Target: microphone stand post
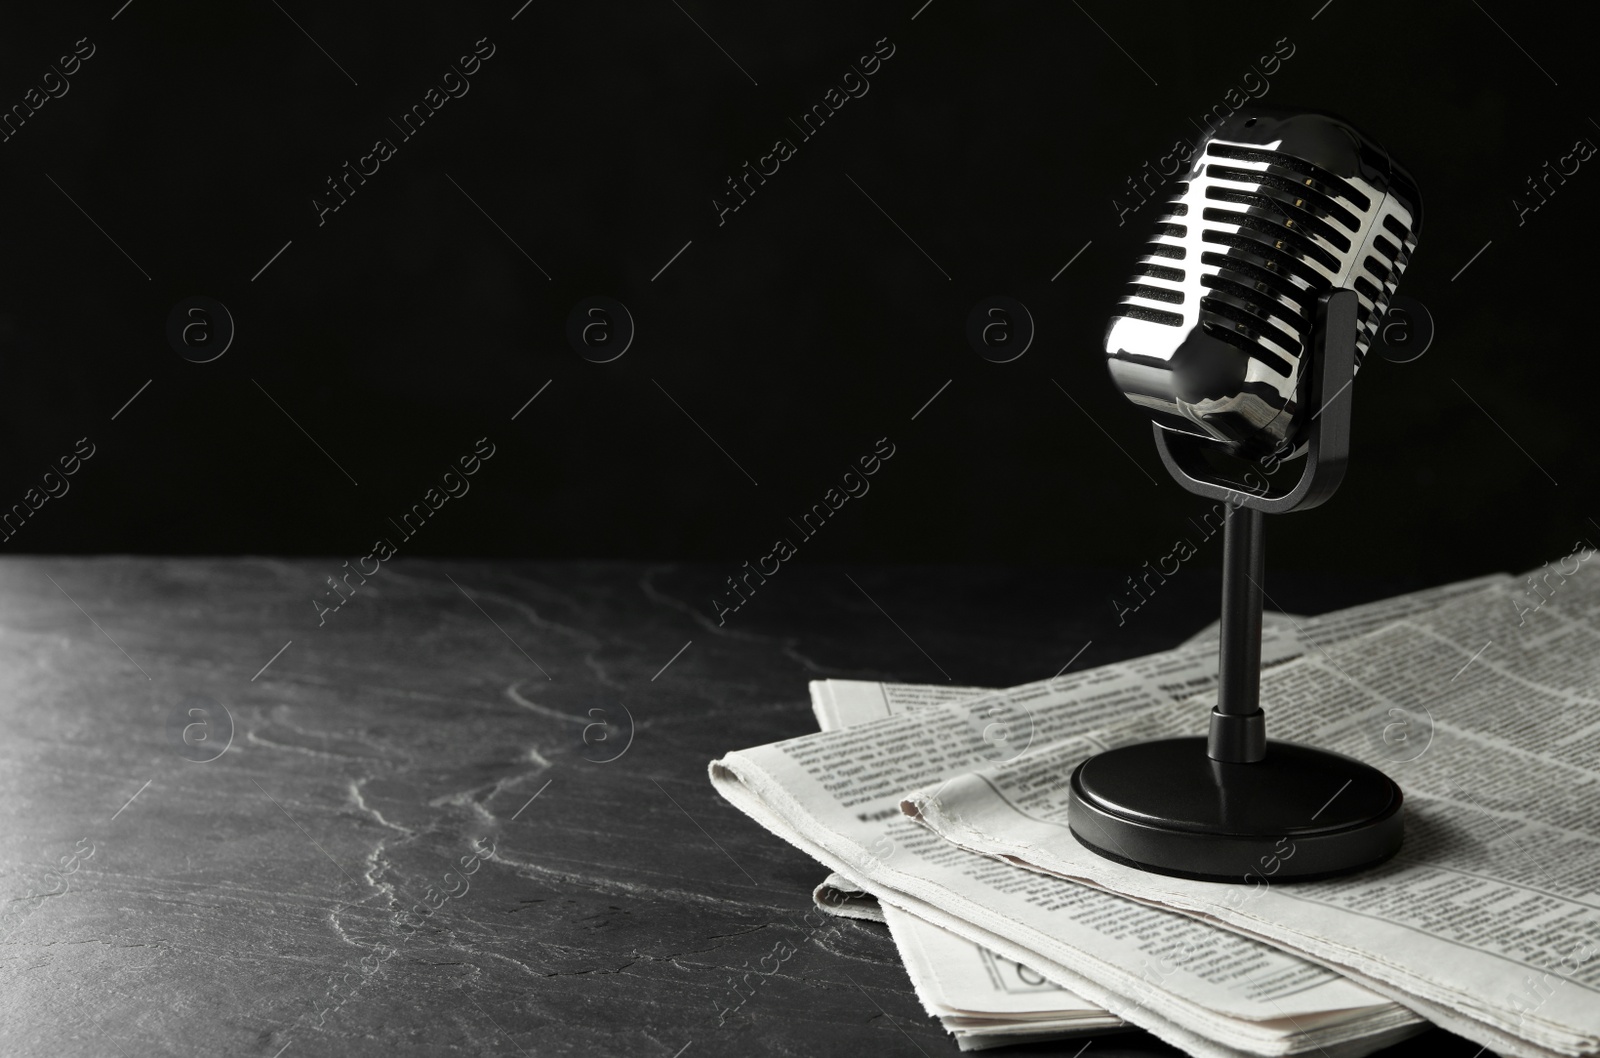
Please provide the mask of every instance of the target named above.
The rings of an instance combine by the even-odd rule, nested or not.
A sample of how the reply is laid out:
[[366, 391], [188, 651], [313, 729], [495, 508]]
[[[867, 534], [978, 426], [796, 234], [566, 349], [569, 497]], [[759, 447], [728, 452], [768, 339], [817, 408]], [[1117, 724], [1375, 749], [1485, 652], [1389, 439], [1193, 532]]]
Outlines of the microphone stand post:
[[1264, 758], [1266, 749], [1264, 714], [1259, 705], [1264, 563], [1264, 515], [1255, 508], [1228, 508], [1224, 525], [1224, 552], [1217, 704], [1211, 714], [1206, 751], [1213, 760], [1249, 764]]
[[1353, 290], [1336, 290], [1319, 299], [1308, 401], [1318, 407], [1307, 430], [1305, 461], [1300, 478], [1288, 490], [1249, 489], [1215, 472], [1200, 454], [1208, 442], [1154, 427], [1157, 449], [1169, 473], [1191, 493], [1226, 502], [1218, 693], [1207, 736], [1159, 740], [1119, 747], [1088, 758], [1071, 775], [1068, 824], [1077, 841], [1102, 856], [1149, 872], [1237, 883], [1266, 873], [1276, 880], [1320, 878], [1357, 871], [1383, 862], [1398, 850], [1403, 834], [1401, 788], [1378, 769], [1337, 753], [1265, 738], [1265, 715], [1259, 703], [1264, 560], [1264, 514], [1308, 509], [1328, 500], [1342, 480], [1349, 453], [1350, 385], [1355, 371], [1358, 299]]

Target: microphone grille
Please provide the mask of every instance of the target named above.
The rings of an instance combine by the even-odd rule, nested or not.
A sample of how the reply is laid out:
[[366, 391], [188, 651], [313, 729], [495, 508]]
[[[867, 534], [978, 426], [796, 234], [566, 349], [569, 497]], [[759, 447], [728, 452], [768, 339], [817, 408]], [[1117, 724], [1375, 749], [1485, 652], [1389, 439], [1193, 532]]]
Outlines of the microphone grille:
[[[1114, 373], [1129, 398], [1153, 411], [1161, 425], [1233, 443], [1291, 439], [1299, 424], [1300, 381], [1319, 296], [1336, 288], [1354, 288], [1359, 300], [1358, 366], [1373, 338], [1417, 243], [1418, 197], [1409, 178], [1349, 127], [1321, 115], [1302, 115], [1261, 123], [1238, 115], [1201, 143], [1189, 172], [1163, 206], [1154, 232], [1113, 315], [1106, 342]], [[1191, 361], [1214, 365], [1218, 355], [1193, 353], [1197, 333], [1213, 351], [1219, 342], [1246, 360], [1223, 373], [1241, 376], [1223, 390], [1213, 382], [1208, 393], [1183, 392], [1185, 383], [1152, 384], [1150, 365], [1181, 372], [1185, 345]], [[1327, 166], [1313, 159], [1320, 153], [1328, 157]], [[1329, 137], [1330, 127], [1346, 135]]]

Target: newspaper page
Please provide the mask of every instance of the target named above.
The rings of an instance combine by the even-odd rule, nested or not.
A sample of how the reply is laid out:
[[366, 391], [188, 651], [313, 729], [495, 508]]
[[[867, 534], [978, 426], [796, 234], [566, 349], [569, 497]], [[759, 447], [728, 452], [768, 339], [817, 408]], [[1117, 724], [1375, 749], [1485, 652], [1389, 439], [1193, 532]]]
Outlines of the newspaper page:
[[[898, 814], [899, 792], [935, 783], [1021, 753], [1037, 739], [1041, 746], [1102, 727], [1107, 716], [1135, 717], [1171, 704], [1175, 687], [1210, 685], [1215, 661], [1204, 653], [1172, 652], [947, 705], [925, 706], [910, 713], [729, 755], [711, 766], [712, 782], [726, 798], [783, 838], [860, 884], [879, 898], [1037, 971], [1083, 997], [1195, 1054], [1288, 1054], [1318, 1048], [1329, 1054], [1364, 1054], [1416, 1029], [1419, 1018], [1327, 970], [1267, 946], [1084, 887], [1069, 890], [1007, 864], [969, 856]], [[1296, 633], [1316, 644], [1317, 618]]]
[[[1588, 548], [1520, 583], [1418, 614], [1360, 639], [1328, 647], [1263, 675], [1271, 735], [1333, 749], [1384, 769], [1406, 793], [1406, 841], [1396, 860], [1346, 878], [1273, 885], [1265, 876], [1251, 886], [1183, 880], [1142, 872], [1100, 858], [1078, 844], [1066, 828], [1067, 778], [1080, 760], [1103, 747], [1192, 732], [1195, 703], [1158, 709], [1083, 738], [1045, 747], [908, 799], [928, 824], [960, 845], [1165, 907], [1180, 909], [1330, 965], [1500, 1054], [1590, 1055], [1600, 1052], [1600, 849], [1600, 574]], [[1058, 893], [1076, 887], [1056, 880]]]

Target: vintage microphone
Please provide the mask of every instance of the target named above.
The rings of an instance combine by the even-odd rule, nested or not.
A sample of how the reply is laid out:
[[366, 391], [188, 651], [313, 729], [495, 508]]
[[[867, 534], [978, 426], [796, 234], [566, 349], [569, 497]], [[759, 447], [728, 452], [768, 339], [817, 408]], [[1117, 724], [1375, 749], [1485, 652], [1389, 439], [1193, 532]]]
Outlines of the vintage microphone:
[[[1207, 736], [1152, 741], [1112, 749], [1085, 760], [1071, 776], [1068, 824], [1078, 841], [1102, 856], [1152, 872], [1222, 881], [1324, 877], [1371, 867], [1396, 853], [1402, 840], [1402, 790], [1381, 771], [1339, 754], [1267, 738], [1259, 700], [1264, 514], [1306, 509], [1326, 501], [1342, 479], [1348, 452], [1352, 379], [1389, 306], [1420, 227], [1420, 199], [1414, 180], [1356, 128], [1325, 114], [1262, 109], [1235, 112], [1199, 144], [1186, 180], [1169, 203], [1106, 332], [1110, 375], [1128, 398], [1152, 414], [1157, 448], [1168, 471], [1188, 491], [1226, 503], [1218, 697]], [[1304, 458], [1298, 481], [1282, 489], [1255, 472], [1264, 456], [1275, 466]]]

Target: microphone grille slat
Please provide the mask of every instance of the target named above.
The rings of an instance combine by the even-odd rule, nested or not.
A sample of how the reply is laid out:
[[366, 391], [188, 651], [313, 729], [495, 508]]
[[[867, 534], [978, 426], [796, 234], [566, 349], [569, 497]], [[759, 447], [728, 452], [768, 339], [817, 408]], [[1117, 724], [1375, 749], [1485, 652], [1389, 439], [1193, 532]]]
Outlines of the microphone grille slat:
[[1174, 327], [1181, 327], [1184, 322], [1184, 317], [1180, 314], [1125, 302], [1119, 306], [1118, 314], [1124, 317]]
[[1183, 304], [1186, 299], [1183, 291], [1171, 288], [1156, 287], [1134, 283], [1129, 286], [1130, 295], [1161, 302], [1172, 304]]
[[1153, 264], [1139, 264], [1134, 269], [1134, 274], [1160, 279], [1172, 282], [1183, 282], [1186, 276], [1186, 270]]

